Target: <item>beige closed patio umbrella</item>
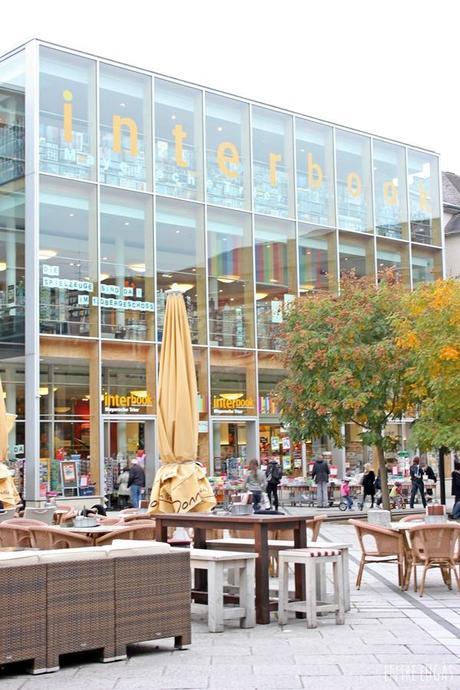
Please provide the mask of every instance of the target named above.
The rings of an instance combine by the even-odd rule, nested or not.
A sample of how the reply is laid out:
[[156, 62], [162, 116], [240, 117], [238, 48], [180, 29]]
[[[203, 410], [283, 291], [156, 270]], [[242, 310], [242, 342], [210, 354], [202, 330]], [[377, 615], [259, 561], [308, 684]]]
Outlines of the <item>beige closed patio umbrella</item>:
[[2, 383], [0, 379], [0, 499], [3, 503], [4, 508], [14, 508], [20, 499], [10, 471], [4, 462], [7, 458], [8, 450], [8, 436], [14, 425], [15, 419], [15, 415], [9, 414], [6, 411], [5, 401]]
[[167, 295], [160, 361], [157, 423], [160, 461], [161, 465], [156, 475], [152, 489], [148, 513], [208, 512], [215, 505], [216, 501], [204, 468], [197, 460], [198, 422], [197, 389], [191, 337], [182, 293], [171, 289]]

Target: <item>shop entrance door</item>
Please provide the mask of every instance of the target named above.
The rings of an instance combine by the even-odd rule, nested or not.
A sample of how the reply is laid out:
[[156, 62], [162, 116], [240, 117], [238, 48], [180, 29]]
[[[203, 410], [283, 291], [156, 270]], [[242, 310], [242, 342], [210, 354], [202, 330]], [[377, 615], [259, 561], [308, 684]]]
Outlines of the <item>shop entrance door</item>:
[[213, 419], [212, 425], [213, 443], [213, 462], [212, 473], [216, 475], [227, 475], [237, 477], [242, 473], [243, 467], [247, 466], [249, 460], [257, 457], [256, 428], [256, 420], [225, 418]]
[[155, 471], [155, 436], [154, 419], [139, 419], [130, 417], [116, 419], [110, 418], [104, 419], [104, 475], [107, 494], [113, 507], [120, 507], [126, 503], [126, 499], [118, 500], [117, 495], [118, 476], [124, 468], [129, 468], [132, 460], [135, 456], [146, 473], [146, 491], [145, 498], [149, 497]]

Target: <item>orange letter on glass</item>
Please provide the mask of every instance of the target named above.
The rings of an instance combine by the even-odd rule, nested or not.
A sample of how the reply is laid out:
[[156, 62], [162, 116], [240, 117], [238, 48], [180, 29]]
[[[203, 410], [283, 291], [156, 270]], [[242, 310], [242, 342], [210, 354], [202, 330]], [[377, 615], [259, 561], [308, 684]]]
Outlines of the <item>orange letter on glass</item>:
[[237, 147], [232, 142], [221, 142], [217, 149], [217, 160], [218, 166], [221, 172], [228, 177], [233, 178], [238, 177], [238, 172], [228, 167], [231, 164], [236, 167], [240, 164], [240, 159]]
[[72, 130], [73, 110], [72, 102], [73, 96], [72, 91], [68, 90], [64, 90], [63, 95], [64, 101], [66, 101], [64, 104], [64, 140], [69, 143], [72, 142], [73, 136]]
[[282, 160], [281, 154], [269, 153], [269, 177], [271, 186], [276, 186], [277, 184], [276, 164]]
[[113, 151], [120, 154], [122, 150], [121, 139], [121, 129], [123, 126], [128, 128], [130, 139], [130, 152], [131, 156], [136, 157], [138, 153], [138, 131], [136, 123], [132, 118], [126, 117], [122, 117], [118, 115], [113, 115]]
[[419, 199], [420, 209], [425, 211], [427, 212], [431, 212], [431, 209], [427, 192], [426, 192], [423, 181], [419, 181]]
[[383, 189], [383, 194], [386, 205], [398, 205], [398, 190], [396, 186], [390, 179], [389, 181], [384, 182]]
[[362, 182], [360, 176], [355, 172], [350, 172], [347, 177], [347, 187], [349, 192], [352, 197], [357, 197], [361, 195], [362, 189]]
[[188, 167], [188, 164], [183, 155], [183, 142], [187, 137], [187, 135], [182, 126], [183, 125], [177, 124], [172, 131], [175, 142], [175, 157], [176, 165], [180, 167]]
[[313, 155], [310, 153], [308, 153], [307, 158], [307, 164], [308, 184], [310, 188], [315, 189], [321, 187], [323, 179], [323, 172], [321, 166], [313, 161]]

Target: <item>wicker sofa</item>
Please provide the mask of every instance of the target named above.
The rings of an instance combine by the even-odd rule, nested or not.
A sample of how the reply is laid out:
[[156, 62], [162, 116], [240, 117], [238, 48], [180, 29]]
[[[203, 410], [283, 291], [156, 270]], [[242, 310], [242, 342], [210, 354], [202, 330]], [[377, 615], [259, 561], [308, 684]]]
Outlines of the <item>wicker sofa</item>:
[[113, 661], [126, 658], [126, 646], [131, 643], [173, 637], [176, 649], [191, 643], [190, 597], [191, 585], [189, 555], [187, 550], [169, 548], [166, 544], [145, 543], [140, 544], [53, 550], [37, 552], [0, 553], [0, 586], [5, 604], [0, 609], [0, 665], [18, 661], [31, 660], [33, 674], [59, 670], [59, 655], [93, 649], [100, 650], [101, 661]]

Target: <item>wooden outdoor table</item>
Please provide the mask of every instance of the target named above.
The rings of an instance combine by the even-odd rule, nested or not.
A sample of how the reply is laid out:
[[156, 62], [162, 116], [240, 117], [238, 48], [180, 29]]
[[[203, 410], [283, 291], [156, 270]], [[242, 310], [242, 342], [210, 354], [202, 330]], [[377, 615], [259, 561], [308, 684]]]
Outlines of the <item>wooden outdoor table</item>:
[[97, 537], [113, 532], [119, 531], [121, 529], [127, 526], [123, 524], [119, 525], [109, 525], [105, 526], [102, 524], [97, 526], [89, 527], [79, 527], [59, 525], [55, 526], [65, 531], [76, 533], [84, 534], [92, 538], [95, 546]]
[[[206, 530], [225, 529], [247, 531], [253, 534], [255, 544], [254, 548], [258, 556], [256, 563], [256, 623], [261, 624], [268, 624], [270, 620], [270, 610], [277, 610], [277, 602], [270, 602], [269, 595], [269, 553], [268, 536], [269, 530], [287, 529], [293, 531], [294, 541], [294, 548], [303, 548], [307, 546], [306, 524], [307, 516], [258, 515], [238, 516], [225, 516], [206, 513], [182, 513], [178, 514], [155, 514], [157, 541], [167, 542], [167, 527], [175, 527], [194, 528], [194, 548], [206, 548]], [[305, 578], [301, 566], [295, 566], [295, 583], [296, 599], [305, 600]], [[195, 581], [196, 588], [202, 591], [206, 589], [206, 574], [199, 572]]]

